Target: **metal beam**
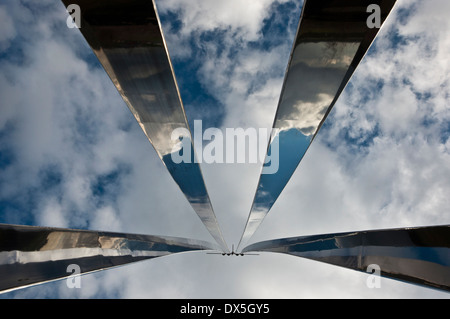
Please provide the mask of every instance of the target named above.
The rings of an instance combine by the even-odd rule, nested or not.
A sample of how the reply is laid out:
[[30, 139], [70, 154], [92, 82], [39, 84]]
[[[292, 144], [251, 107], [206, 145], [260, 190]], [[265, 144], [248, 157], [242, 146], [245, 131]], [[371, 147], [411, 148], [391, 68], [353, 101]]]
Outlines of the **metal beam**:
[[[81, 32], [104, 68], [169, 172], [205, 226], [224, 252], [229, 251], [222, 234], [208, 194], [200, 167], [197, 162], [188, 125], [168, 51], [164, 38], [155, 4], [153, 0], [62, 0], [66, 7], [72, 4], [78, 5], [81, 10]], [[190, 150], [192, 155], [189, 160], [178, 163], [174, 162], [172, 155], [178, 153], [184, 144], [184, 151]]]
[[183, 252], [203, 250], [220, 250], [219, 246], [201, 241], [182, 238], [106, 232], [54, 228], [31, 226], [23, 226], [0, 224], [0, 293], [68, 277], [73, 274], [67, 266], [74, 265], [78, 266], [81, 274], [88, 273], [135, 262]]
[[[305, 0], [294, 45], [288, 65], [273, 127], [273, 137], [268, 147], [272, 162], [264, 163], [248, 219], [238, 248], [242, 246], [250, 239], [270, 210], [288, 182], [313, 141], [331, 110], [378, 33], [379, 28], [369, 28], [367, 22], [371, 15], [368, 11], [369, 5], [375, 4], [380, 6], [380, 22], [383, 24], [397, 0]], [[279, 158], [277, 165], [273, 162], [275, 158]]]
[[276, 239], [253, 244], [244, 248], [242, 252], [271, 252], [282, 253], [305, 258], [364, 272], [370, 270], [369, 266], [374, 265], [378, 266], [382, 276], [441, 290], [450, 291], [450, 225], [438, 226], [365, 231]]

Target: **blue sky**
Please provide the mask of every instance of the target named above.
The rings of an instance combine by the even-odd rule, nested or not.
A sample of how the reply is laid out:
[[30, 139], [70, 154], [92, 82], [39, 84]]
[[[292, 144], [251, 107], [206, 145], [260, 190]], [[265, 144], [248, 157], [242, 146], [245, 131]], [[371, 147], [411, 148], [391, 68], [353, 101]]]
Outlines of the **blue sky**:
[[[78, 30], [66, 28], [67, 13], [59, 1], [5, 0], [0, 5], [0, 223], [8, 223], [116, 231], [185, 237], [207, 240], [211, 238], [171, 178]], [[373, 229], [448, 224], [450, 201], [450, 141], [449, 24], [446, 13], [450, 11], [450, 4], [447, 0], [400, 1], [339, 100], [292, 178], [251, 242], [274, 238]], [[273, 0], [243, 1], [161, 0], [157, 4], [190, 126], [197, 119], [204, 119], [203, 128], [271, 127], [301, 9], [300, 1]], [[297, 258], [275, 254], [237, 258], [192, 253], [160, 258], [82, 277], [82, 289], [68, 289], [64, 281], [39, 286], [0, 296], [4, 298], [244, 298], [448, 298], [447, 294], [385, 279], [380, 289], [367, 289], [365, 274]], [[229, 245], [237, 243], [244, 228], [259, 177], [260, 164], [201, 164], [205, 180], [216, 214]]]

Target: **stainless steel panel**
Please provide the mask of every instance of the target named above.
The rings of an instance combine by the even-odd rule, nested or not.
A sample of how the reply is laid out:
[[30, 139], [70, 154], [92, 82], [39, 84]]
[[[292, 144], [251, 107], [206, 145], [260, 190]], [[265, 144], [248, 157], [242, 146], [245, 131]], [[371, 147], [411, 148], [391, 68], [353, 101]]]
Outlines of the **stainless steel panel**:
[[[63, 0], [64, 5], [77, 4], [81, 10], [81, 31], [144, 132], [172, 176], [212, 236], [221, 246], [223, 251], [229, 250], [224, 240], [210, 201], [203, 177], [192, 146], [192, 140], [166, 45], [164, 39], [154, 1], [144, 0]], [[190, 161], [175, 163], [171, 154], [179, 152], [181, 144], [190, 145], [192, 157]]]
[[259, 182], [245, 229], [242, 236], [240, 246], [247, 242], [254, 233], [270, 210], [293, 174], [338, 98], [358, 65], [366, 53], [380, 29], [367, 27], [367, 20], [370, 15], [367, 11], [369, 4], [379, 4], [381, 11], [381, 22], [384, 22], [397, 0], [347, 0], [343, 1], [329, 0], [305, 0], [302, 14], [287, 70], [273, 127], [275, 134], [268, 149], [271, 153], [271, 146], [274, 142], [278, 143], [279, 155], [279, 170], [272, 173], [269, 163], [263, 166]]
[[244, 248], [242, 252], [272, 252], [283, 253], [314, 260], [347, 268], [364, 272], [368, 272], [368, 266], [373, 265], [379, 266], [382, 276], [438, 289], [450, 291], [450, 225], [440, 226], [366, 231], [285, 238], [266, 241], [253, 244]]
[[21, 226], [0, 224], [0, 293], [40, 283], [68, 277], [72, 273], [67, 270], [69, 265], [75, 264], [80, 267], [81, 273], [87, 273], [143, 260], [184, 252], [202, 250], [222, 250], [218, 245], [201, 241], [181, 238], [119, 233], [79, 230], [64, 229], [28, 226]]

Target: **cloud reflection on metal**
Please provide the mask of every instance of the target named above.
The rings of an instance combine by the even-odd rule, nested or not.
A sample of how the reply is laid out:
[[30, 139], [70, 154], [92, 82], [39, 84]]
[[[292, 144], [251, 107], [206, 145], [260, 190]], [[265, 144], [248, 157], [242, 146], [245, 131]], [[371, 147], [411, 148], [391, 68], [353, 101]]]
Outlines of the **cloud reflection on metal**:
[[82, 274], [88, 273], [139, 261], [190, 251], [207, 250], [221, 250], [218, 245], [197, 240], [172, 237], [131, 234], [54, 228], [32, 226], [0, 225], [0, 292], [7, 292], [19, 288], [27, 287], [36, 284], [64, 278], [70, 275], [67, 271], [68, 266], [73, 264], [79, 266]]
[[370, 265], [378, 265], [382, 276], [443, 290], [450, 291], [450, 225], [426, 227], [383, 230], [376, 230], [334, 234], [306, 236], [270, 240], [250, 245], [244, 248], [242, 252], [269, 252], [282, 253], [314, 260], [355, 270], [366, 272]]
[[[182, 191], [205, 226], [224, 252], [229, 251], [222, 234], [207, 191], [199, 164], [194, 159], [188, 163], [174, 163], [171, 154], [182, 142], [192, 144], [191, 135], [179, 135], [177, 139], [172, 136], [173, 132], [190, 132], [166, 45], [160, 25], [159, 18], [153, 1], [137, 0], [92, 1], [88, 0], [63, 0], [66, 6], [75, 3], [82, 9], [80, 30], [109, 76], [171, 175]], [[191, 156], [196, 157], [193, 146]]]
[[[286, 73], [273, 128], [279, 132], [272, 140], [279, 144], [279, 170], [274, 174], [265, 174], [263, 166], [253, 203], [238, 249], [251, 238], [276, 201], [304, 156], [326, 118], [375, 38], [379, 29], [370, 29], [367, 25], [367, 7], [375, 2], [381, 7], [381, 21], [384, 22], [397, 0], [381, 1], [369, 1], [353, 0], [344, 2], [324, 0], [316, 1], [305, 1], [295, 41]], [[267, 153], [271, 152], [270, 144]]]

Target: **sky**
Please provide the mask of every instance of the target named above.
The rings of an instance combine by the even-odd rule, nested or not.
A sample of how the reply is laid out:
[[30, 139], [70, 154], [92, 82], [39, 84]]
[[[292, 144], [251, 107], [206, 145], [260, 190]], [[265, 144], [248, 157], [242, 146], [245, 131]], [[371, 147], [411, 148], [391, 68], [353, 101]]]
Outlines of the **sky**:
[[[79, 31], [66, 26], [67, 12], [59, 0], [5, 0], [0, 3], [0, 223], [61, 227], [184, 237], [212, 241], [210, 236], [172, 179]], [[353, 76], [295, 173], [250, 243], [276, 238], [364, 230], [449, 224], [450, 190], [450, 75], [449, 0], [399, 0], [368, 53]], [[157, 6], [189, 123], [201, 119], [205, 128], [268, 128], [272, 125], [302, 5], [302, 1], [240, 0], [156, 0]], [[69, 289], [64, 280], [2, 294], [1, 298], [449, 298], [447, 293], [383, 278], [379, 289], [366, 286], [367, 274], [286, 255], [265, 253], [258, 256], [232, 257], [195, 252], [158, 258], [83, 276], [80, 289]], [[202, 164], [204, 179], [225, 238], [230, 246], [238, 243], [248, 216], [261, 169], [261, 164]]]

